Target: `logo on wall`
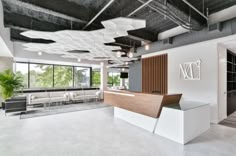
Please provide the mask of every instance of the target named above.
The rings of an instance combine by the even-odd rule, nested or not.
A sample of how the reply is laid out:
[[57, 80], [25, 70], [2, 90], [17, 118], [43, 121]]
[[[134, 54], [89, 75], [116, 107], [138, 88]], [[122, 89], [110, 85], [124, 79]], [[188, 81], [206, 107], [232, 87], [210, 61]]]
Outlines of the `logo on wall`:
[[183, 76], [184, 80], [200, 80], [201, 72], [201, 60], [199, 59], [196, 61], [192, 62], [188, 62], [181, 64], [180, 65], [180, 73], [179, 78], [181, 79]]

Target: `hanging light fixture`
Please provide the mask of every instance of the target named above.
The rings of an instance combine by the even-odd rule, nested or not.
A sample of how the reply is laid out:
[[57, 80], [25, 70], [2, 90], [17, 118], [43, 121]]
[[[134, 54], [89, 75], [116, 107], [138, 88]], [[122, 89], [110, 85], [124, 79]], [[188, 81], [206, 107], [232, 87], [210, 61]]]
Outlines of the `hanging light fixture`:
[[117, 57], [121, 57], [122, 54], [119, 50], [116, 54]]
[[146, 44], [145, 46], [145, 50], [149, 50], [150, 48], [149, 44]]
[[41, 50], [40, 52], [39, 50], [38, 55], [41, 56], [42, 54]]
[[127, 54], [127, 55], [129, 58], [133, 58], [134, 55], [132, 51], [129, 51]]

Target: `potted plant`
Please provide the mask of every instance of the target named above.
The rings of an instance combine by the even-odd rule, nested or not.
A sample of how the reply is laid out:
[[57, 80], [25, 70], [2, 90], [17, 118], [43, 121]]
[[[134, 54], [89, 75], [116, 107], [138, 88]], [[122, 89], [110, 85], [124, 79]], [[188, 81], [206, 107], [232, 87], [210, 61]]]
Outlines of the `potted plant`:
[[3, 99], [4, 100], [3, 105], [4, 107], [4, 103], [7, 99], [11, 98], [15, 95], [15, 91], [20, 90], [22, 87], [23, 89], [23, 82], [21, 77], [12, 72], [13, 71], [9, 69], [7, 70], [3, 71], [5, 72], [0, 73], [0, 95]]

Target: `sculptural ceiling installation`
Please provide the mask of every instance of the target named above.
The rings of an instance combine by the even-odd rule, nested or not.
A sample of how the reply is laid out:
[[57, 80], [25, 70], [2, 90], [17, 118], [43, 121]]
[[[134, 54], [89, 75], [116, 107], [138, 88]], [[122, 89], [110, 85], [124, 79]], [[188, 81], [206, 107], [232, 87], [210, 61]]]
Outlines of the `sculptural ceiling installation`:
[[39, 43], [28, 43], [24, 44], [25, 49], [29, 51], [36, 52], [43, 52], [51, 54], [59, 54], [63, 57], [68, 58], [77, 58], [89, 60], [100, 61], [110, 60], [116, 64], [124, 64], [124, 62], [136, 60], [136, 58], [122, 57], [117, 57], [114, 51], [122, 49], [120, 46], [109, 46], [104, 44], [107, 43], [115, 42], [115, 38], [129, 35], [127, 31], [134, 30], [146, 27], [146, 21], [144, 20], [128, 18], [120, 17], [118, 18], [112, 19], [101, 22], [104, 27], [103, 29], [93, 30], [94, 31], [67, 30], [52, 32], [34, 31], [32, 30], [21, 33], [21, 35], [25, 36], [32, 39], [38, 39], [53, 40], [55, 43], [45, 43], [47, 44]]

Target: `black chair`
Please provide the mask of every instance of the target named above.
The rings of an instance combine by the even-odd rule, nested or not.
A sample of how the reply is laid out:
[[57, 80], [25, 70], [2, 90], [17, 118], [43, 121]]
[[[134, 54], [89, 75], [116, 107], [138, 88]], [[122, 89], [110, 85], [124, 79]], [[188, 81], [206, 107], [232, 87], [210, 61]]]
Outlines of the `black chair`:
[[15, 112], [22, 112], [27, 110], [27, 101], [26, 97], [13, 97], [15, 98], [7, 99], [5, 103], [5, 116], [6, 114], [6, 113]]

